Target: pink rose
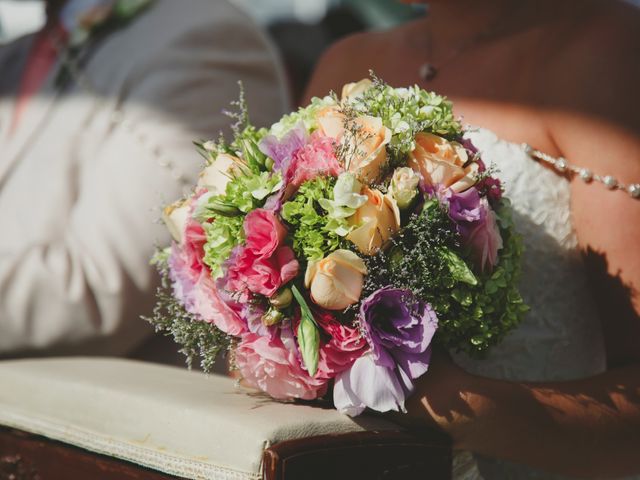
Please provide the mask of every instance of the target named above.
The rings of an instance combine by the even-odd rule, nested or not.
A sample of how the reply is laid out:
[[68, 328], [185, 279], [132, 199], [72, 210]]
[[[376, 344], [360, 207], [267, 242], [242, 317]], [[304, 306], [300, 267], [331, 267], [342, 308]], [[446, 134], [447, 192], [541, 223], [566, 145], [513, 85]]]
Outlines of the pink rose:
[[263, 209], [256, 209], [247, 214], [244, 223], [244, 228], [246, 236], [246, 247], [254, 252], [257, 256], [271, 256], [276, 249], [282, 242], [286, 236], [287, 231], [280, 221], [279, 221], [274, 212]]
[[490, 208], [485, 199], [481, 202], [484, 209], [484, 214], [482, 220], [476, 223], [466, 239], [465, 243], [471, 247], [474, 257], [475, 262], [483, 271], [488, 269], [490, 270], [497, 264], [498, 258], [498, 251], [503, 247], [503, 243], [497, 223], [497, 218], [493, 210]]
[[290, 247], [284, 246], [277, 249], [271, 257], [257, 255], [254, 251], [243, 246], [229, 264], [226, 277], [226, 289], [233, 292], [240, 292], [248, 290], [252, 292], [270, 297], [283, 285], [294, 279], [297, 275], [299, 270], [299, 263]]
[[356, 327], [345, 325], [339, 322], [328, 312], [318, 313], [316, 310], [314, 317], [323, 331], [330, 336], [330, 340], [322, 345], [320, 349], [320, 355], [318, 367], [317, 378], [321, 378], [330, 379], [335, 377], [343, 371], [351, 367], [355, 361], [365, 353], [369, 348], [367, 343]]
[[291, 163], [285, 175], [285, 182], [287, 185], [287, 191], [286, 198], [293, 194], [296, 189], [305, 182], [313, 179], [319, 176], [332, 176], [337, 177], [343, 170], [336, 157], [334, 152], [335, 146], [335, 141], [329, 137], [323, 136], [316, 132], [312, 134], [308, 143], [294, 153]]
[[279, 338], [274, 338], [248, 333], [243, 336], [236, 350], [236, 364], [243, 378], [248, 385], [259, 389], [279, 400], [289, 400], [297, 398], [307, 400], [311, 400], [323, 395], [326, 391], [327, 380], [323, 379], [312, 378], [302, 367], [296, 352], [288, 349]]

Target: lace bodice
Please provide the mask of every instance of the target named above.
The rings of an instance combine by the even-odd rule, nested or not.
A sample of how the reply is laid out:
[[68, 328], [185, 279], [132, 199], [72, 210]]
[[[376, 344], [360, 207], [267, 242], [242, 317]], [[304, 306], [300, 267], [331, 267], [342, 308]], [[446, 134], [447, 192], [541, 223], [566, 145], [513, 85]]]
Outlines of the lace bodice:
[[[514, 331], [483, 360], [473, 360], [461, 355], [454, 356], [457, 362], [471, 372], [494, 378], [528, 381], [548, 381], [573, 379], [589, 376], [603, 371], [605, 367], [605, 354], [601, 330], [587, 286], [587, 281], [571, 220], [569, 183], [565, 179], [530, 158], [522, 146], [502, 141], [489, 131], [476, 129], [466, 135], [480, 151], [485, 164], [496, 168], [505, 188], [505, 195], [512, 200], [516, 227], [524, 238], [525, 250], [522, 261], [521, 292], [526, 302], [531, 308], [520, 326]], [[481, 471], [486, 479], [557, 478], [522, 467], [499, 462], [480, 460]]]

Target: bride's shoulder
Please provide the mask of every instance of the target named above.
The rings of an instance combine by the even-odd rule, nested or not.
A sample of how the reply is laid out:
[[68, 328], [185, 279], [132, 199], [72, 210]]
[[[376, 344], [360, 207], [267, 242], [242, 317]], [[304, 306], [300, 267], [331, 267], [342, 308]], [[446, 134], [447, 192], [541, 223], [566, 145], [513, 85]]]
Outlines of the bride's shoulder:
[[557, 120], [552, 127], [554, 131], [570, 128], [575, 123], [582, 125], [587, 121], [632, 132], [640, 133], [640, 117], [636, 114], [639, 106], [636, 93], [640, 70], [640, 63], [637, 58], [640, 45], [640, 8], [619, 1], [605, 2], [595, 1], [587, 11], [579, 13], [573, 21], [568, 20], [558, 29], [557, 46], [547, 49], [548, 55], [535, 82], [536, 97], [544, 99], [548, 118]]
[[636, 60], [640, 46], [640, 8], [622, 1], [597, 1], [585, 3], [591, 7], [576, 13], [574, 18], [565, 18], [556, 25], [556, 33], [557, 44], [549, 53], [546, 70], [547, 83], [559, 84], [558, 79], [563, 77], [571, 92], [563, 91], [558, 92], [565, 98], [574, 98], [579, 101], [587, 97], [594, 101], [594, 92], [599, 92], [600, 98], [606, 99], [610, 107], [613, 101], [628, 92], [634, 91], [640, 72], [640, 63]]
[[339, 92], [342, 85], [368, 77], [372, 66], [383, 63], [391, 51], [399, 45], [405, 33], [411, 26], [413, 22], [390, 30], [361, 32], [350, 35], [332, 44], [322, 55], [315, 67], [313, 76], [307, 87], [303, 101], [303, 104], [307, 103], [311, 97], [324, 95], [331, 90]]

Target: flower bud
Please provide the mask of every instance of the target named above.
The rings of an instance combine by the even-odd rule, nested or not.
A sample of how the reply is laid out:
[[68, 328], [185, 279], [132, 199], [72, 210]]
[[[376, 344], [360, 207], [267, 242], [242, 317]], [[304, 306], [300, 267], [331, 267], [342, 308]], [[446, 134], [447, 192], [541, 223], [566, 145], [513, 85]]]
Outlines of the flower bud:
[[389, 192], [394, 199], [395, 199], [399, 209], [404, 210], [410, 207], [418, 193], [418, 186], [420, 178], [419, 174], [415, 172], [410, 168], [405, 167], [397, 169], [394, 171], [390, 185]]
[[288, 288], [284, 288], [279, 291], [273, 296], [269, 300], [270, 304], [277, 309], [283, 309], [289, 307], [293, 299], [292, 291]]
[[240, 215], [242, 212], [234, 205], [220, 201], [220, 199], [210, 198], [207, 202], [203, 207], [214, 212], [219, 215], [227, 217], [232, 217]]
[[270, 308], [261, 318], [262, 322], [265, 326], [272, 326], [277, 324], [281, 322], [284, 318], [284, 314], [278, 310], [274, 308]]

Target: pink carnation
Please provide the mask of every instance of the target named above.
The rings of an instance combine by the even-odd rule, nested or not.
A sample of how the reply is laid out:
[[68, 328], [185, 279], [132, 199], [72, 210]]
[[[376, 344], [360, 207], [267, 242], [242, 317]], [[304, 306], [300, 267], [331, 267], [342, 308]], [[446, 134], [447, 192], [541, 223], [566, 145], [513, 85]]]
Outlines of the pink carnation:
[[335, 155], [335, 140], [328, 137], [323, 136], [316, 132], [311, 137], [308, 143], [293, 154], [292, 160], [285, 176], [285, 182], [287, 185], [287, 193], [290, 195], [285, 195], [285, 198], [289, 197], [302, 184], [319, 176], [325, 175], [337, 177], [343, 170]]
[[204, 230], [201, 225], [190, 217], [186, 224], [184, 234], [184, 238], [182, 246], [185, 260], [193, 276], [199, 276], [205, 270], [209, 271], [209, 267], [204, 262], [204, 246], [206, 242], [206, 235]]
[[174, 296], [180, 301], [187, 311], [205, 322], [212, 323], [224, 332], [230, 335], [237, 336], [247, 331], [247, 323], [222, 300], [207, 267], [199, 270], [193, 266], [192, 259], [187, 251], [174, 244], [169, 261], [170, 277], [171, 275]]
[[228, 267], [225, 278], [225, 289], [232, 292], [244, 292], [248, 291], [270, 297], [283, 285], [294, 279], [298, 275], [299, 265], [291, 248], [286, 246], [280, 246], [287, 234], [284, 226], [272, 211], [261, 209], [256, 209], [248, 214], [244, 223], [246, 242], [245, 246], [236, 249], [227, 263]]
[[277, 249], [271, 257], [259, 256], [249, 248], [244, 247], [239, 250], [235, 260], [229, 264], [226, 276], [226, 289], [232, 292], [242, 292], [248, 290], [255, 293], [270, 297], [283, 285], [294, 279], [297, 275], [299, 270], [299, 263], [290, 247], [284, 246]]
[[326, 391], [327, 380], [313, 378], [303, 369], [295, 352], [287, 349], [279, 338], [274, 338], [248, 333], [243, 336], [236, 350], [236, 364], [243, 378], [248, 385], [260, 389], [274, 398], [281, 400], [289, 400], [297, 398], [307, 400], [311, 400], [323, 395]]
[[361, 335], [357, 328], [342, 324], [335, 319], [330, 313], [326, 312], [321, 313], [315, 312], [314, 316], [321, 329], [330, 336], [330, 340], [322, 345], [320, 349], [320, 357], [316, 377], [321, 378], [330, 379], [335, 377], [343, 371], [351, 367], [355, 361], [365, 353], [366, 353], [369, 347], [366, 341]]

